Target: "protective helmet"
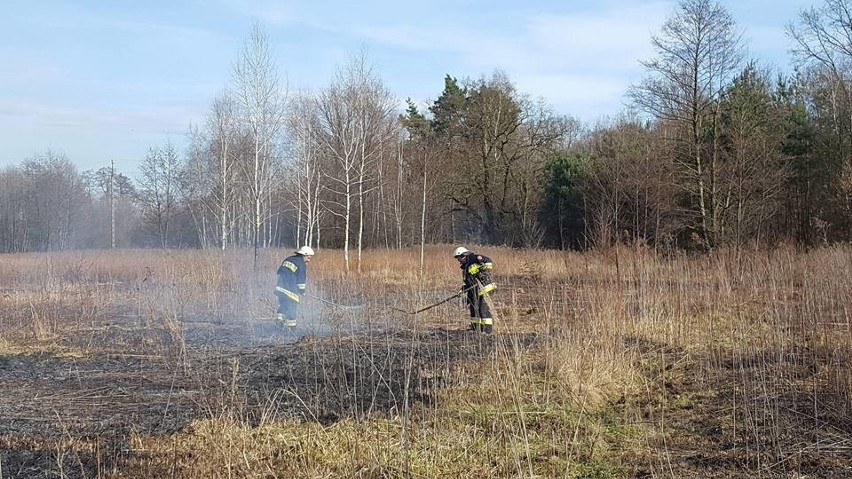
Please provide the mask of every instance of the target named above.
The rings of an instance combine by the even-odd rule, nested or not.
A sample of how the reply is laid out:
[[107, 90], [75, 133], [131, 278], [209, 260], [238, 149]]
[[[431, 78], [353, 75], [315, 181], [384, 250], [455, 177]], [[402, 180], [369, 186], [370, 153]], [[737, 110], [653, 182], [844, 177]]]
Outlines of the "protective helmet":
[[462, 246], [459, 246], [454, 250], [453, 255], [454, 257], [458, 257], [463, 255], [470, 252], [469, 251], [469, 250]]
[[296, 251], [297, 254], [305, 256], [312, 256], [315, 254], [314, 250], [310, 247], [306, 245], [300, 248], [300, 249]]

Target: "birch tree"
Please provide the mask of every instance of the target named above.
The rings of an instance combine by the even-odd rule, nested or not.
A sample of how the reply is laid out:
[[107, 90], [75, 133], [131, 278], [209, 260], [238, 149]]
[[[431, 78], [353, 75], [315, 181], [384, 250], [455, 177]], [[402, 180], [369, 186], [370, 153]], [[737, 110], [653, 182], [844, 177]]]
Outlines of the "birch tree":
[[[405, 152], [408, 159], [407, 163], [412, 177], [419, 181], [411, 181], [411, 184], [419, 183], [419, 239], [420, 246], [419, 263], [419, 270], [422, 277], [425, 266], [425, 246], [427, 239], [427, 206], [429, 202], [429, 194], [437, 181], [436, 162], [440, 150], [437, 145], [437, 139], [434, 122], [429, 121], [424, 115], [420, 113], [414, 103], [409, 98], [405, 115], [400, 120], [409, 135], [403, 145], [406, 145]], [[397, 223], [398, 235], [402, 235], [402, 220], [403, 204], [406, 199], [414, 200], [413, 196], [404, 196], [402, 182], [399, 178], [396, 206], [398, 213]], [[416, 205], [416, 200], [410, 202]]]
[[365, 198], [375, 187], [370, 182], [374, 179], [375, 165], [387, 145], [393, 145], [398, 134], [393, 97], [366, 64], [363, 56], [353, 60], [337, 73], [333, 82], [318, 95], [316, 105], [319, 121], [318, 144], [322, 151], [330, 160], [333, 166], [326, 174], [326, 189], [331, 193], [329, 201], [332, 207], [327, 210], [342, 221], [343, 248], [345, 271], [350, 272], [350, 245], [354, 227], [357, 244], [358, 264], [360, 269], [360, 258], [363, 242]]
[[294, 145], [293, 150], [295, 161], [294, 167], [297, 195], [295, 208], [297, 212], [296, 231], [296, 245], [315, 245], [314, 233], [319, 226], [320, 211], [321, 173], [317, 144], [318, 116], [314, 99], [310, 94], [306, 93], [296, 98], [292, 104], [290, 112], [291, 129]]
[[237, 106], [242, 128], [246, 129], [252, 143], [250, 167], [245, 173], [250, 182], [250, 194], [253, 205], [252, 240], [254, 251], [254, 259], [256, 264], [261, 238], [261, 231], [270, 214], [270, 190], [274, 184], [276, 169], [275, 161], [277, 152], [275, 150], [285, 122], [286, 89], [279, 78], [275, 61], [270, 48], [268, 37], [256, 23], [239, 60], [235, 65], [233, 72], [233, 97]]
[[234, 224], [233, 216], [234, 192], [236, 188], [234, 170], [237, 164], [235, 157], [235, 142], [238, 135], [237, 124], [236, 107], [230, 94], [227, 91], [215, 99], [207, 119], [207, 128], [212, 136], [212, 157], [217, 187], [214, 190], [213, 200], [218, 219], [219, 230], [219, 241], [222, 251], [227, 248]]

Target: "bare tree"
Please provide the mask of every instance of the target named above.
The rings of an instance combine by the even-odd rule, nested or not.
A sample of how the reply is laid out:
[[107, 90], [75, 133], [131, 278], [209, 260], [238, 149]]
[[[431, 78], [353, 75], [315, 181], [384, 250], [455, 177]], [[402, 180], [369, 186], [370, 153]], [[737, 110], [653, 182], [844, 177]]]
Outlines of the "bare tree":
[[676, 214], [674, 189], [670, 164], [658, 160], [661, 153], [659, 132], [642, 124], [638, 119], [627, 116], [616, 119], [611, 125], [601, 126], [592, 133], [589, 148], [591, 154], [589, 170], [585, 176], [584, 189], [590, 239], [596, 246], [607, 247], [616, 242], [641, 242], [667, 243]]
[[[357, 263], [359, 272], [361, 267], [361, 257], [364, 245], [365, 205], [366, 196], [376, 188], [369, 183], [374, 180], [382, 180], [378, 175], [382, 170], [382, 163], [388, 151], [388, 157], [395, 157], [395, 148], [399, 145], [398, 141], [400, 132], [396, 114], [396, 100], [379, 79], [366, 64], [366, 58], [362, 55], [349, 65], [349, 75], [359, 83], [357, 87], [360, 91], [356, 103], [359, 117], [360, 143], [358, 182], [359, 215], [357, 241], [358, 259]], [[379, 202], [379, 209], [385, 206]]]
[[353, 227], [353, 214], [357, 213], [356, 236], [358, 248], [358, 264], [360, 269], [360, 256], [363, 242], [365, 198], [375, 187], [370, 184], [374, 177], [375, 165], [386, 146], [393, 146], [398, 135], [398, 125], [394, 111], [394, 101], [389, 92], [366, 64], [362, 56], [353, 60], [337, 73], [335, 80], [318, 95], [316, 108], [319, 114], [319, 129], [317, 137], [320, 149], [330, 159], [333, 166], [326, 174], [327, 188], [331, 193], [329, 212], [343, 220], [343, 243], [345, 270], [350, 272], [350, 239]]
[[826, 210], [825, 203], [838, 203], [837, 211], [821, 213], [822, 219], [816, 216], [805, 218], [808, 223], [841, 223], [852, 224], [852, 7], [847, 0], [824, 0], [822, 6], [804, 9], [800, 12], [798, 24], [789, 24], [787, 28], [788, 33], [795, 43], [793, 51], [798, 61], [816, 84], [811, 86], [809, 94], [814, 122], [826, 124], [820, 133], [824, 143], [832, 146], [819, 153], [820, 161], [819, 169], [831, 171], [830, 177], [814, 196], [826, 197], [826, 190], [830, 191], [827, 201], [817, 202], [824, 204], [808, 205], [808, 209], [814, 211]]
[[849, 74], [849, 63], [852, 58], [852, 8], [847, 0], [824, 0], [822, 7], [804, 9], [800, 12], [798, 25], [792, 23], [788, 24], [786, 29], [789, 36], [794, 40], [795, 44], [793, 51], [799, 62], [804, 63], [816, 62], [829, 68], [838, 78], [846, 79]]
[[629, 94], [636, 105], [655, 116], [659, 121], [683, 129], [684, 134], [675, 146], [675, 162], [681, 166], [687, 183], [682, 186], [693, 200], [703, 239], [711, 246], [720, 227], [722, 198], [717, 181], [719, 155], [718, 134], [719, 105], [722, 95], [737, 72], [741, 59], [741, 38], [728, 11], [712, 0], [684, 0], [679, 3], [678, 11], [663, 24], [661, 35], [651, 37], [658, 58], [642, 63], [650, 75], [640, 85], [632, 87]]
[[208, 224], [208, 217], [212, 221], [217, 215], [216, 202], [217, 191], [215, 175], [213, 146], [210, 131], [191, 124], [188, 135], [190, 141], [184, 171], [183, 194], [187, 201], [187, 207], [195, 226], [196, 235], [202, 248], [208, 248], [213, 240], [208, 238], [214, 235], [209, 231], [214, 227]]
[[20, 167], [9, 167], [0, 172], [0, 251], [9, 252], [41, 250], [63, 250], [74, 246], [82, 211], [89, 199], [83, 178], [65, 155], [59, 152], [48, 151], [25, 160]]
[[552, 114], [544, 104], [531, 102], [526, 96], [519, 94], [507, 76], [501, 72], [496, 72], [491, 78], [473, 83], [467, 88], [468, 96], [461, 113], [463, 120], [452, 128], [462, 140], [458, 167], [449, 172], [451, 187], [450, 196], [456, 209], [464, 213], [479, 230], [482, 239], [491, 243], [506, 242], [530, 246], [537, 243], [542, 233], [533, 219], [537, 214], [544, 185], [546, 159], [558, 145], [567, 130], [568, 122]]
[[[419, 169], [419, 206], [419, 268], [422, 276], [425, 266], [425, 246], [427, 242], [427, 214], [431, 193], [435, 190], [440, 171], [438, 154], [440, 149], [436, 147], [434, 134], [428, 133], [415, 134], [410, 142], [412, 159], [411, 166], [414, 171], [413, 177], [417, 177], [417, 170]], [[399, 218], [399, 234], [402, 235], [402, 218]], [[412, 205], [416, 205], [418, 201], [411, 201]], [[400, 185], [400, 197], [402, 188]]]
[[722, 179], [724, 198], [722, 205], [725, 211], [724, 229], [719, 232], [721, 239], [726, 239], [739, 248], [749, 240], [760, 242], [766, 235], [768, 225], [780, 208], [782, 189], [790, 175], [789, 160], [782, 152], [781, 146], [786, 138], [784, 127], [787, 112], [774, 101], [769, 87], [768, 74], [759, 72], [753, 65], [749, 65], [737, 79], [722, 104], [722, 115], [724, 154], [723, 161], [725, 169]]
[[219, 239], [222, 250], [226, 250], [233, 225], [233, 219], [228, 215], [232, 208], [233, 200], [233, 190], [236, 188], [234, 170], [236, 163], [234, 156], [234, 144], [238, 135], [236, 109], [229, 92], [227, 91], [215, 99], [207, 120], [207, 128], [212, 133], [214, 141], [213, 157], [215, 158], [215, 172], [218, 186], [214, 195], [215, 207], [218, 214], [220, 231]]
[[0, 253], [25, 251], [29, 248], [26, 241], [28, 217], [24, 213], [26, 205], [26, 197], [23, 171], [18, 167], [7, 167], [0, 171]]
[[163, 147], [151, 147], [140, 167], [139, 187], [137, 192], [138, 198], [143, 210], [144, 217], [152, 225], [161, 248], [166, 248], [169, 244], [169, 229], [171, 220], [177, 206], [179, 190], [179, 178], [181, 171], [181, 167], [177, 153], [172, 143], [167, 143]]
[[77, 221], [83, 202], [87, 199], [85, 184], [81, 175], [64, 153], [50, 151], [34, 156], [24, 161], [22, 167], [26, 201], [22, 214], [27, 216], [26, 234], [28, 246], [23, 249], [50, 250], [63, 250], [71, 247]]
[[338, 79], [320, 93], [317, 99], [317, 109], [319, 113], [320, 127], [317, 137], [322, 152], [330, 159], [333, 166], [325, 172], [324, 177], [327, 181], [325, 188], [332, 194], [328, 201], [331, 206], [326, 210], [343, 221], [343, 251], [345, 272], [350, 272], [350, 238], [353, 202], [355, 194], [356, 169], [358, 165], [358, 139], [355, 122], [347, 106], [346, 99], [346, 89], [342, 79]]
[[[407, 109], [405, 113], [400, 119], [402, 124], [408, 133], [400, 150], [399, 172], [397, 183], [397, 190], [394, 201], [397, 220], [397, 228], [400, 242], [398, 247], [402, 247], [402, 240], [404, 204], [409, 203], [415, 206], [419, 200], [419, 236], [420, 248], [419, 269], [422, 277], [425, 265], [425, 247], [427, 236], [426, 230], [427, 218], [427, 207], [430, 189], [433, 189], [436, 182], [436, 160], [441, 150], [439, 146], [434, 123], [421, 114], [412, 100], [407, 98]], [[405, 175], [413, 179], [407, 183], [414, 184], [413, 178], [418, 178], [419, 188], [419, 198], [415, 199], [414, 194], [405, 196], [403, 183]]]
[[286, 88], [282, 85], [277, 72], [276, 63], [270, 49], [268, 37], [256, 23], [239, 60], [234, 66], [233, 79], [233, 89], [234, 99], [239, 108], [239, 118], [251, 137], [253, 147], [251, 169], [246, 172], [251, 181], [250, 186], [253, 205], [253, 220], [252, 241], [256, 264], [262, 228], [270, 215], [270, 197], [276, 173], [275, 162], [277, 153], [275, 150], [285, 122]]
[[290, 122], [293, 134], [295, 161], [294, 175], [296, 179], [297, 197], [296, 209], [297, 213], [296, 244], [315, 245], [314, 233], [319, 226], [321, 179], [318, 149], [316, 142], [317, 131], [320, 127], [318, 123], [318, 116], [315, 100], [306, 93], [297, 97], [291, 106]]

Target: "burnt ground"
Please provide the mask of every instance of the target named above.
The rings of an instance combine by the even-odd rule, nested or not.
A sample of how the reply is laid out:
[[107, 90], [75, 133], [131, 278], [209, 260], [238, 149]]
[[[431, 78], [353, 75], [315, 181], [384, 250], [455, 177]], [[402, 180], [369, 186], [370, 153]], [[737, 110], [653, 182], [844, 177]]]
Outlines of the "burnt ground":
[[402, 409], [404, 397], [414, 402], [433, 403], [432, 390], [454, 380], [451, 372], [454, 362], [482, 357], [492, 352], [495, 338], [460, 330], [434, 329], [420, 333], [387, 324], [362, 331], [335, 327], [283, 329], [269, 321], [186, 322], [178, 329], [138, 324], [128, 319], [97, 327], [62, 333], [62, 340], [57, 339], [55, 353], [0, 355], [0, 477], [92, 477], [134, 454], [129, 445], [130, 434], [166, 435], [182, 429], [195, 419], [220, 417], [225, 411], [252, 423], [292, 417], [329, 424], [343, 417], [359, 417], [376, 413], [392, 414]]

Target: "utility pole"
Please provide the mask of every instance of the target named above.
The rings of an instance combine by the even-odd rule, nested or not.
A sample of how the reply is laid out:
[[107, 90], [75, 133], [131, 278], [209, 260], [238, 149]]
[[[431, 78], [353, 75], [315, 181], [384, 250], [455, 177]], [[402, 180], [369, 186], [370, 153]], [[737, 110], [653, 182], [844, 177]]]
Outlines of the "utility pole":
[[114, 194], [114, 160], [111, 160], [110, 174], [109, 187], [108, 185], [109, 195], [109, 203], [111, 219], [110, 235], [111, 243], [111, 249], [115, 250], [115, 217]]

